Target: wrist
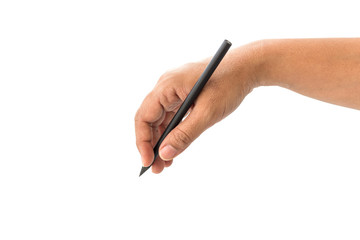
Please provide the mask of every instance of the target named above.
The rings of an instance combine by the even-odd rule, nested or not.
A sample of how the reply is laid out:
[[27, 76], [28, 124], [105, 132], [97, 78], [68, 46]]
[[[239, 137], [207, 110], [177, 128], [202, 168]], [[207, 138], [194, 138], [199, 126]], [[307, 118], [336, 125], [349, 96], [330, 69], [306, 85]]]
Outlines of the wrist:
[[268, 40], [264, 39], [266, 40], [261, 40], [251, 43], [253, 46], [252, 45], [253, 51], [253, 70], [254, 68], [253, 80], [254, 88], [264, 86], [269, 86], [276, 85], [276, 83], [270, 78], [269, 77], [269, 70], [268, 72], [270, 61], [271, 63], [271, 40]]
[[244, 89], [244, 83], [249, 90], [249, 92], [253, 89], [257, 87], [264, 86], [269, 84], [266, 79], [267, 57], [267, 52], [266, 48], [267, 44], [267, 40], [259, 40], [240, 47], [235, 49], [229, 54], [230, 58], [229, 59], [230, 63], [228, 66], [235, 64], [235, 67], [230, 67], [236, 71], [234, 71], [240, 86]]
[[283, 42], [283, 40], [269, 39], [259, 41], [260, 46], [261, 45], [260, 50], [258, 55], [256, 75], [256, 87], [263, 86], [275, 86], [288, 87], [285, 83], [281, 81], [280, 82], [281, 78], [279, 74], [279, 69], [284, 72], [284, 67], [287, 66], [279, 67], [279, 61], [287, 62], [289, 60], [284, 60], [287, 58], [286, 53], [286, 42]]

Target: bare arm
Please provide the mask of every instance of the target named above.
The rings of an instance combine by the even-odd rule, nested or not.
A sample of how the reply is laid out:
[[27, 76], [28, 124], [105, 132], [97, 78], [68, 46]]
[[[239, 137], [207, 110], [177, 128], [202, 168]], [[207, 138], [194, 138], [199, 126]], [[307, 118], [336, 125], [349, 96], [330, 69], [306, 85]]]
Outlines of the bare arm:
[[[166, 167], [170, 166], [174, 157], [178, 156], [184, 150], [205, 130], [224, 118], [237, 108], [242, 101], [255, 87], [275, 85], [290, 89], [301, 94], [327, 102], [360, 110], [360, 39], [286, 39], [284, 40], [262, 40], [234, 49], [228, 53], [197, 99], [188, 117], [174, 129], [170, 133], [161, 144], [158, 157], [152, 167], [153, 173], [159, 173]], [[209, 59], [200, 62], [187, 64], [179, 68], [166, 73], [161, 77], [155, 87], [143, 101], [135, 117], [136, 144], [141, 155], [143, 165], [148, 166], [153, 160], [153, 147], [181, 104], [208, 63]]]
[[259, 85], [276, 85], [287, 88], [301, 94], [327, 102], [351, 108], [360, 109], [360, 39], [300, 39], [278, 40], [267, 40], [263, 41], [263, 59], [264, 63], [259, 76]]

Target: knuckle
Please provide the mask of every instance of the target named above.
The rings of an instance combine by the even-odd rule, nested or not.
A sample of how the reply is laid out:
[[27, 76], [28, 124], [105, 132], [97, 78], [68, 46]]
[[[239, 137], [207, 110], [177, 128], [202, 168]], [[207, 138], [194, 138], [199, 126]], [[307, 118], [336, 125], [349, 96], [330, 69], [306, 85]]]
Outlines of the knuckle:
[[159, 80], [159, 81], [163, 81], [169, 78], [170, 73], [168, 72], [163, 73], [160, 77]]
[[173, 69], [175, 70], [168, 71], [161, 75], [159, 79], [158, 84], [164, 84], [165, 86], [169, 85], [173, 85], [173, 84], [183, 80], [185, 76], [184, 77], [184, 72], [178, 69]]
[[165, 72], [165, 73], [161, 75], [158, 81], [158, 85], [161, 85], [168, 82], [174, 82], [172, 81], [171, 80], [176, 77], [174, 75], [172, 72]]
[[167, 84], [161, 83], [156, 86], [156, 91], [158, 96], [162, 96], [162, 95], [166, 94], [166, 93], [168, 89], [169, 88], [165, 85]]
[[177, 143], [180, 147], [184, 148], [189, 145], [190, 145], [192, 139], [189, 134], [188, 134], [184, 131], [179, 128], [177, 128], [177, 132], [176, 130], [173, 135], [176, 145]]

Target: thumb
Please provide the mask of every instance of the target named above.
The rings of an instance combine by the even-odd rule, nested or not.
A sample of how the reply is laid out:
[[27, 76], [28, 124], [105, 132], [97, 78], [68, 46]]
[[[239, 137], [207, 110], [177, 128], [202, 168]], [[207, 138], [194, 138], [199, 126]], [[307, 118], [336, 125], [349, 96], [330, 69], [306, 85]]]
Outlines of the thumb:
[[162, 143], [159, 149], [159, 154], [161, 159], [166, 160], [171, 160], [182, 152], [203, 132], [210, 126], [210, 122], [205, 119], [209, 119], [203, 111], [199, 111], [199, 106], [198, 108], [194, 107], [194, 108], [185, 119], [184, 121], [183, 121], [169, 133]]

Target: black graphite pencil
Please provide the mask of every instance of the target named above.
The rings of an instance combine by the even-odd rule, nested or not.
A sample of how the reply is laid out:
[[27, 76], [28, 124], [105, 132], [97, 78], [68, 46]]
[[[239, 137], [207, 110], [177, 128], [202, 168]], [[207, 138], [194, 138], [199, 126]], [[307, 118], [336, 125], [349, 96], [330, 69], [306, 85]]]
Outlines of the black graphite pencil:
[[189, 109], [192, 105], [215, 70], [231, 46], [232, 44], [228, 40], [224, 40], [222, 44], [202, 74], [199, 78], [182, 104], [165, 130], [156, 144], [153, 149], [154, 153], [154, 157], [153, 161], [150, 165], [146, 167], [142, 167], [141, 171], [139, 176], [146, 172], [153, 164], [158, 155], [160, 146], [162, 142], [165, 138], [182, 120]]

